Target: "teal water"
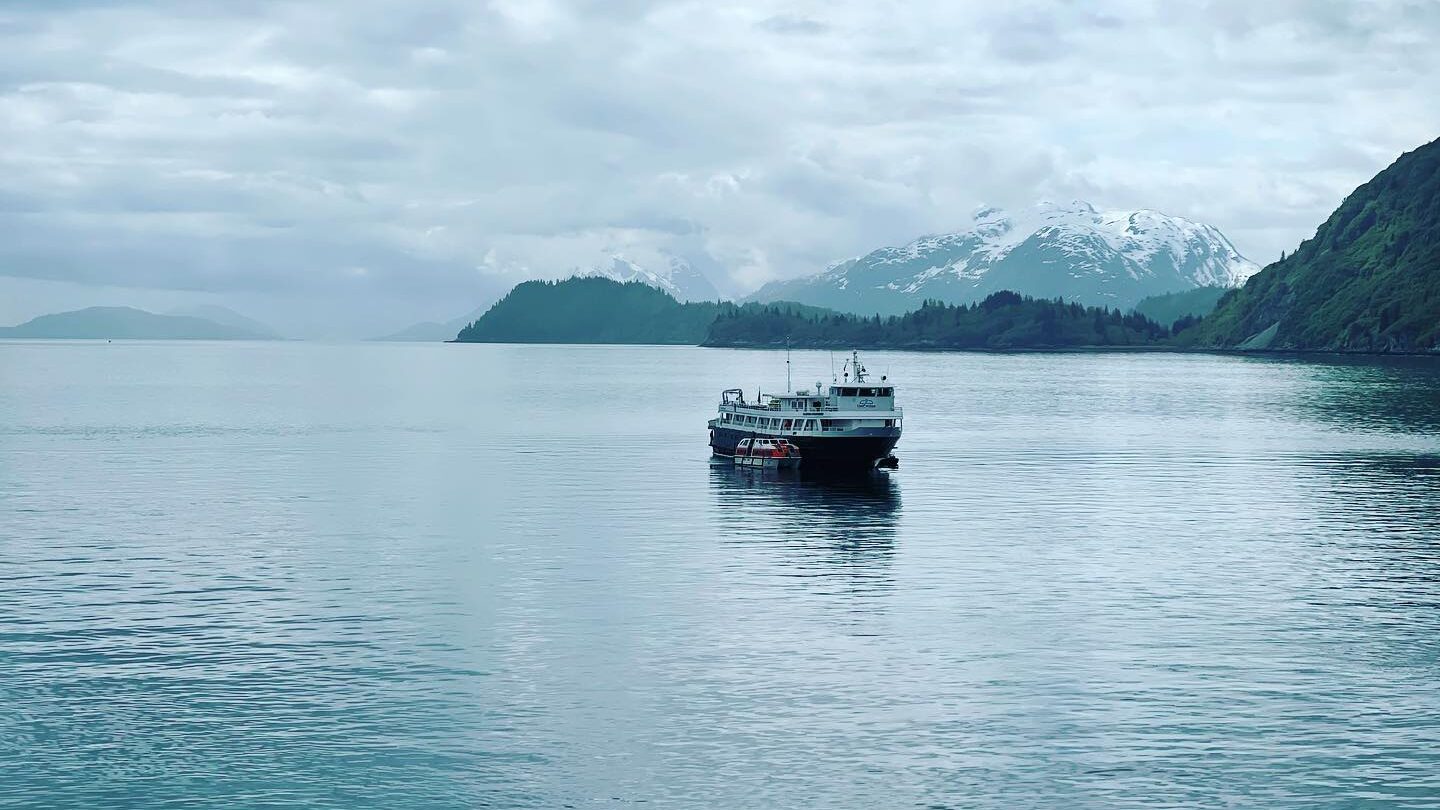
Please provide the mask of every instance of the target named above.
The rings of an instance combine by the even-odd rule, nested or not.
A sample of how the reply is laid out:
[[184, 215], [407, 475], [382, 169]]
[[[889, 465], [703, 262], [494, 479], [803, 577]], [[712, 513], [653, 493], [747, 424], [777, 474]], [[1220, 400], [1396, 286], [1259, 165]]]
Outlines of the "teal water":
[[[0, 807], [828, 807], [1440, 807], [1440, 362], [1421, 360], [1323, 362], [1206, 356], [871, 354], [868, 365], [898, 381], [907, 415], [897, 474], [843, 483], [775, 480], [710, 464], [703, 426], [722, 387], [783, 384], [778, 353], [645, 347], [0, 342]], [[828, 354], [795, 352], [796, 382], [829, 376]]]

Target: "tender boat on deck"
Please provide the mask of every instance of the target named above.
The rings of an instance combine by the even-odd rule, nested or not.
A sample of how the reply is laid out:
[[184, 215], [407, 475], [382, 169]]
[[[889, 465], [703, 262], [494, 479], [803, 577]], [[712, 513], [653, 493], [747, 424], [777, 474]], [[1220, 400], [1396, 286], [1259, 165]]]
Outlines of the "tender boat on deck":
[[784, 439], [748, 438], [740, 441], [735, 450], [733, 459], [736, 466], [752, 467], [766, 469], [794, 469], [800, 465], [802, 456], [799, 448]]
[[799, 448], [806, 470], [893, 468], [899, 463], [891, 453], [902, 432], [902, 409], [895, 405], [895, 387], [883, 376], [874, 383], [855, 352], [846, 362], [842, 379], [834, 380], [824, 393], [818, 381], [813, 389], [774, 394], [757, 393], [756, 401], [748, 402], [741, 388], [723, 391], [717, 416], [708, 423], [712, 452], [719, 456], [733, 456], [743, 439], [783, 439]]

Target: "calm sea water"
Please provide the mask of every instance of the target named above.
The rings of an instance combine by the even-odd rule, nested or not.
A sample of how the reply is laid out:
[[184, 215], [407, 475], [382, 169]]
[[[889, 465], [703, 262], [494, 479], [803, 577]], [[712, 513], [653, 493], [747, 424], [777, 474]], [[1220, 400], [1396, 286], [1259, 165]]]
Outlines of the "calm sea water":
[[[1205, 356], [870, 354], [869, 367], [898, 381], [907, 415], [898, 473], [842, 483], [769, 478], [710, 463], [703, 426], [722, 387], [783, 386], [783, 354], [686, 348], [158, 343], [0, 343], [0, 805], [19, 807], [927, 807], [1440, 807], [1440, 361], [1313, 362]], [[830, 377], [828, 353], [795, 352], [796, 383]]]

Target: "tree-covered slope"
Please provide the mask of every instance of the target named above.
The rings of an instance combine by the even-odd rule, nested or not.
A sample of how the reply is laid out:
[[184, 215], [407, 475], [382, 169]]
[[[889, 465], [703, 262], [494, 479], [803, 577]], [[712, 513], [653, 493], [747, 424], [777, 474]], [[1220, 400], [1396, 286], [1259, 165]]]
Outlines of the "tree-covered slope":
[[1175, 322], [1183, 318], [1201, 318], [1211, 313], [1222, 296], [1229, 291], [1228, 287], [1206, 286], [1189, 290], [1148, 297], [1140, 301], [1133, 310], [1138, 313], [1162, 325], [1173, 326]]
[[775, 346], [789, 344], [798, 347], [890, 348], [909, 349], [1052, 349], [1098, 347], [1159, 346], [1169, 335], [1169, 330], [1137, 314], [1126, 315], [1117, 310], [1026, 297], [1002, 290], [973, 305], [952, 305], [927, 300], [918, 310], [900, 316], [868, 317], [815, 310], [792, 304], [750, 305], [720, 312], [703, 344], [710, 346]]
[[1179, 338], [1189, 345], [1265, 349], [1383, 352], [1440, 350], [1440, 143], [1439, 139], [1401, 156], [1389, 167], [1350, 194], [1323, 225], [1291, 255], [1263, 269], [1238, 290], [1224, 297], [1211, 315]]
[[559, 281], [530, 281], [521, 283], [473, 323], [459, 331], [456, 342], [545, 343], [697, 344], [705, 338], [709, 326], [724, 305], [713, 303], [680, 303], [664, 292], [640, 282], [622, 283], [599, 277], [578, 277]]

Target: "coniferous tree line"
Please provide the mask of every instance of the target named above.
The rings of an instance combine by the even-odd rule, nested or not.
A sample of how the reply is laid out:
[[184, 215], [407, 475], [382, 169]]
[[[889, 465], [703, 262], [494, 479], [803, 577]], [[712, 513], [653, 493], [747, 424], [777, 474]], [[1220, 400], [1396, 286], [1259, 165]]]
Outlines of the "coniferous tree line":
[[[800, 347], [857, 347], [933, 349], [1025, 349], [1104, 347], [1135, 347], [1160, 345], [1170, 337], [1171, 330], [1139, 314], [1054, 300], [1034, 299], [1003, 290], [971, 305], [954, 305], [928, 299], [918, 310], [898, 316], [861, 316], [825, 311], [808, 311], [792, 304], [782, 303], [722, 309], [710, 327], [705, 346], [790, 345]], [[1195, 318], [1182, 319], [1182, 327], [1191, 325]]]

